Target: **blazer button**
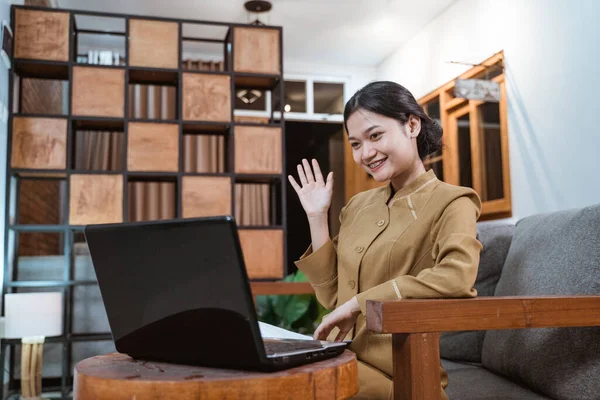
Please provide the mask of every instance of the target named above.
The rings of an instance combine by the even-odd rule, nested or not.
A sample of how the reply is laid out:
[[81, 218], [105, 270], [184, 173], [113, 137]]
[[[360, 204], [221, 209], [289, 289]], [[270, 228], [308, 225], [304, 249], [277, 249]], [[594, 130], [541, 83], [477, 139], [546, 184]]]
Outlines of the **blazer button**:
[[381, 220], [377, 222], [377, 225], [381, 227], [382, 226], [385, 224], [385, 220]]
[[359, 246], [357, 248], [356, 246], [356, 251], [359, 253], [363, 252], [364, 248], [365, 247]]
[[354, 280], [350, 280], [349, 282], [348, 280], [348, 286], [351, 288], [349, 289], [354, 289], [356, 285], [355, 281]]

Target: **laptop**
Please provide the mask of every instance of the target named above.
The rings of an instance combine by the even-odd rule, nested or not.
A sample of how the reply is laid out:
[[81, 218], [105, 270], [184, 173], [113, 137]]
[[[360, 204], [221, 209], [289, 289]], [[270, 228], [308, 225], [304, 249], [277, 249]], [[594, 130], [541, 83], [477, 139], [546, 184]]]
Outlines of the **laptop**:
[[142, 222], [86, 225], [84, 230], [116, 349], [136, 359], [225, 368], [262, 371], [275, 371], [337, 356], [343, 352], [348, 343], [310, 340], [262, 339], [235, 222], [232, 216], [211, 217]]

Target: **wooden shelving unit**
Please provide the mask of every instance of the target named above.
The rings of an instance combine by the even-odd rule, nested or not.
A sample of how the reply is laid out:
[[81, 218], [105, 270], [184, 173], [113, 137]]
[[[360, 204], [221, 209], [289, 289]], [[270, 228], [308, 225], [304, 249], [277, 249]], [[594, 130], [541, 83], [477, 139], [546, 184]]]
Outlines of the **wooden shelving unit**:
[[[62, 290], [65, 295], [63, 336], [47, 340], [62, 345], [62, 377], [57, 381], [44, 380], [46, 389], [53, 385], [67, 397], [72, 384], [73, 346], [75, 342], [111, 340], [109, 332], [78, 333], [74, 331], [74, 293], [79, 286], [95, 286], [94, 279], [78, 279], [74, 273], [77, 254], [73, 244], [86, 224], [132, 221], [131, 185], [136, 182], [167, 182], [174, 185], [174, 218], [188, 218], [236, 213], [236, 185], [242, 183], [261, 183], [269, 185], [269, 224], [261, 226], [240, 226], [240, 237], [249, 276], [256, 283], [281, 279], [286, 273], [286, 243], [285, 136], [283, 119], [275, 120], [272, 115], [268, 123], [237, 123], [234, 118], [235, 94], [241, 88], [279, 90], [279, 98], [283, 98], [282, 28], [182, 19], [174, 19], [62, 9], [51, 9], [13, 5], [11, 11], [14, 36], [13, 71], [9, 78], [10, 106], [6, 199], [6, 250], [3, 293], [37, 290]], [[79, 35], [75, 18], [80, 16], [124, 19], [125, 31], [108, 33], [123, 36], [125, 41], [124, 65], [91, 65], [78, 62], [77, 47]], [[19, 280], [19, 234], [24, 233], [56, 233], [62, 237], [63, 280]], [[225, 71], [191, 71], [184, 66], [182, 54], [183, 24], [200, 24], [226, 28], [227, 34], [222, 39]], [[19, 188], [26, 179], [49, 180], [60, 186], [64, 193], [59, 224], [24, 224], [19, 222]], [[60, 80], [68, 86], [66, 113], [62, 115], [30, 114], [21, 112], [19, 99], [14, 99], [16, 91], [23, 97], [21, 83], [24, 78]], [[75, 151], [79, 131], [115, 131], [124, 143], [113, 168], [76, 168]], [[184, 135], [209, 135], [224, 137], [224, 171], [215, 173], [184, 172]], [[176, 96], [175, 114], [166, 119], [136, 118], [130, 110], [131, 87], [136, 84], [160, 85], [175, 89]], [[14, 376], [15, 346], [19, 341], [2, 340], [1, 364], [10, 359], [8, 391], [18, 390], [18, 383]]]

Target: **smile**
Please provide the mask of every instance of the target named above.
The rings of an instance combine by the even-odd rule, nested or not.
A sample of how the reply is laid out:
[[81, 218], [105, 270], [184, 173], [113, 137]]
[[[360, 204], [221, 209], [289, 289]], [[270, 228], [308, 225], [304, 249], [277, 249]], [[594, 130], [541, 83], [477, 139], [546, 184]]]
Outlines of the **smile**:
[[367, 165], [371, 171], [375, 171], [377, 170], [383, 165], [386, 160], [387, 159], [383, 159]]

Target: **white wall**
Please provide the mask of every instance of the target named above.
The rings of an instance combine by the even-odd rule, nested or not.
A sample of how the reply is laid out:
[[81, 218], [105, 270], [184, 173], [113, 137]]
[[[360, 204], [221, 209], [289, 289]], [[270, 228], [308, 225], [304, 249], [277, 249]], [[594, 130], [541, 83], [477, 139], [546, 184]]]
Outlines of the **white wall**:
[[578, 207], [600, 203], [600, 166], [598, 153], [600, 149], [600, 136], [596, 119], [599, 111], [598, 96], [600, 89], [600, 75], [597, 71], [600, 60], [600, 26], [597, 21], [600, 17], [600, 0], [460, 0], [433, 21], [411, 40], [377, 67], [377, 79], [394, 80], [406, 86], [418, 98], [452, 79], [470, 67], [447, 64], [448, 61], [479, 62], [504, 49], [506, 62], [511, 180], [514, 219], [541, 212]]

